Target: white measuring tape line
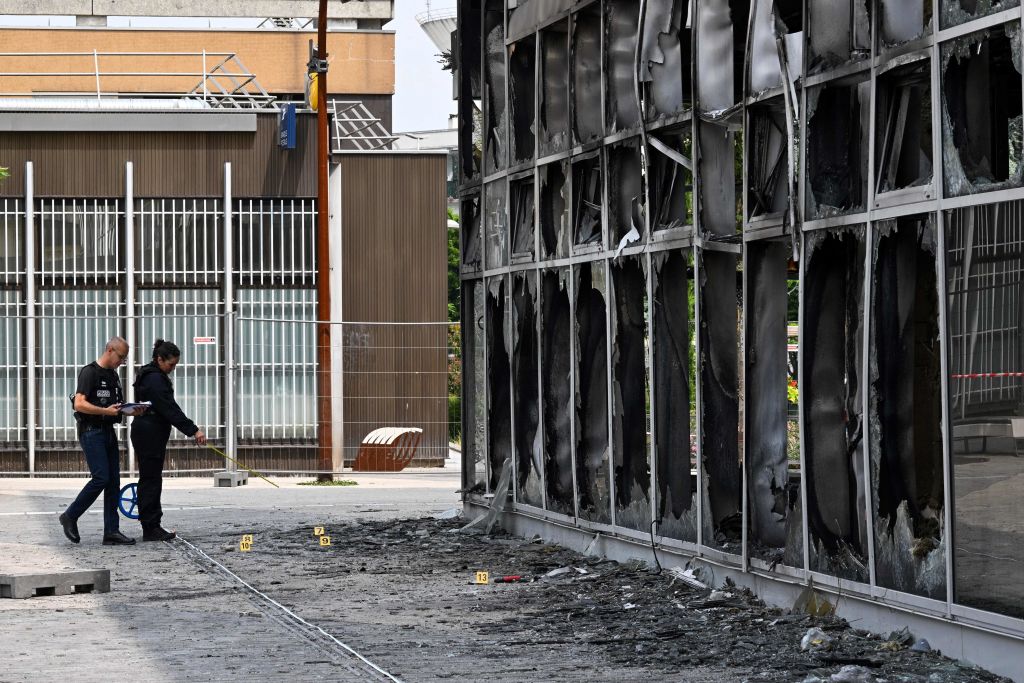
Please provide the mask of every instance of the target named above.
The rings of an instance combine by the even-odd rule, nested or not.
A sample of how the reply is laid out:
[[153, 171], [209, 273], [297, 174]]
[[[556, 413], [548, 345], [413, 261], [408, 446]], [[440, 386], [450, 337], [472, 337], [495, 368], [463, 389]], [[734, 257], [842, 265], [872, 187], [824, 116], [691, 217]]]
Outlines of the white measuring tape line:
[[217, 561], [202, 550], [179, 535], [177, 539], [236, 581], [249, 591], [280, 610], [296, 621], [311, 629], [315, 630], [360, 660], [368, 666], [388, 679], [397, 683], [401, 683], [400, 679], [381, 668], [319, 626], [312, 624], [249, 584], [222, 564]]

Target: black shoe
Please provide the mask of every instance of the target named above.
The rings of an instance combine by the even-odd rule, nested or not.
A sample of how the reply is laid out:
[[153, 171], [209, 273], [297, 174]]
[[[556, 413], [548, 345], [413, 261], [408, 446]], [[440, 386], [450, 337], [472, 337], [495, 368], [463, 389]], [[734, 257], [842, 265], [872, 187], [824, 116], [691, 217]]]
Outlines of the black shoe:
[[77, 527], [76, 521], [70, 518], [63, 512], [59, 517], [65, 536], [72, 542], [76, 544], [80, 542], [80, 536]]
[[143, 537], [143, 541], [167, 541], [175, 538], [176, 536], [175, 532], [170, 532], [158, 526], [152, 529], [144, 530]]
[[112, 534], [105, 535], [102, 541], [103, 545], [134, 545], [137, 541], [133, 538], [128, 537], [119, 531]]

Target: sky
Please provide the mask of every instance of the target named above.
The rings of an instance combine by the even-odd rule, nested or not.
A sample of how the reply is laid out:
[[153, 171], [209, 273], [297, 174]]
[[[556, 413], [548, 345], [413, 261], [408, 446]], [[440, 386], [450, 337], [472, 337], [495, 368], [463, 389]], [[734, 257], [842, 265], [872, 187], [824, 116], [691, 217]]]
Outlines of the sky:
[[396, 31], [396, 91], [393, 101], [393, 122], [394, 132], [403, 132], [448, 128], [448, 115], [456, 113], [456, 106], [452, 98], [451, 72], [443, 71], [435, 56], [439, 51], [415, 20], [415, 15], [425, 11], [429, 3], [434, 10], [447, 9], [454, 6], [454, 0], [396, 0], [394, 4], [395, 19], [384, 27]]
[[[385, 25], [385, 29], [396, 31], [396, 90], [393, 100], [393, 132], [407, 132], [448, 128], [448, 115], [457, 112], [452, 96], [451, 73], [442, 70], [436, 56], [439, 51], [415, 20], [416, 15], [429, 9], [440, 10], [453, 8], [456, 0], [394, 0], [394, 20]], [[28, 17], [4, 16], [0, 21], [1, 25], [42, 25], [67, 26], [74, 25], [74, 18], [69, 16], [51, 17]], [[252, 19], [213, 19], [217, 26], [247, 28], [253, 25]], [[133, 25], [167, 25], [168, 19], [134, 18]], [[174, 21], [175, 25], [207, 25], [207, 19], [179, 19]], [[127, 25], [127, 19], [112, 20], [111, 25]]]

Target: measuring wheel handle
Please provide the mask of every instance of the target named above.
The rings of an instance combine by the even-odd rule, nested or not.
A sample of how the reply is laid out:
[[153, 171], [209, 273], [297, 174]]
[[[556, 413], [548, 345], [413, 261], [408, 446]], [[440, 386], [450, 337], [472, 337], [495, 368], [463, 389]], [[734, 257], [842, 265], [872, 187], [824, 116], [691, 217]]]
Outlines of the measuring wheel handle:
[[139, 519], [139, 514], [136, 512], [137, 508], [137, 483], [130, 483], [121, 488], [119, 498], [119, 510], [125, 517], [135, 520]]

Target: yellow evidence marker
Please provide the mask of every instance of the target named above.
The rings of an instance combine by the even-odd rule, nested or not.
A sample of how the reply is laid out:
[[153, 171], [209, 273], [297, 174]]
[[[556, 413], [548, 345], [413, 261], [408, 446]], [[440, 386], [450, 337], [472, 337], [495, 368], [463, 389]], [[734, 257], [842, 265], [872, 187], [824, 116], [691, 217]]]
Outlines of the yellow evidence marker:
[[325, 532], [325, 527], [319, 526], [315, 527], [314, 528], [314, 536], [322, 536]]
[[243, 552], [248, 552], [251, 550], [253, 543], [253, 535], [243, 535], [241, 540], [239, 544], [239, 550]]
[[325, 547], [331, 545], [331, 540], [329, 536], [322, 535], [319, 537], [320, 545]]
[[475, 574], [475, 584], [489, 584], [489, 572], [485, 571], [477, 571]]

